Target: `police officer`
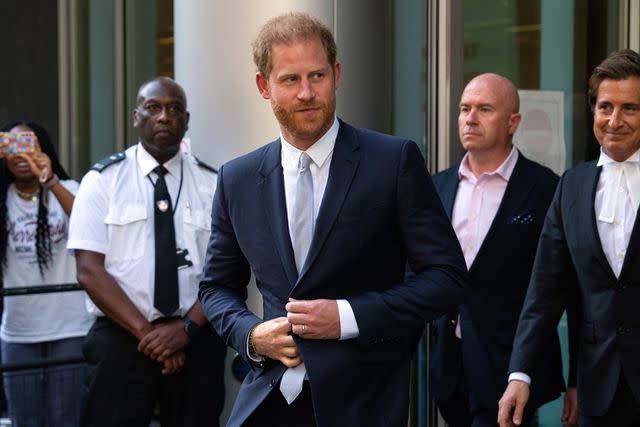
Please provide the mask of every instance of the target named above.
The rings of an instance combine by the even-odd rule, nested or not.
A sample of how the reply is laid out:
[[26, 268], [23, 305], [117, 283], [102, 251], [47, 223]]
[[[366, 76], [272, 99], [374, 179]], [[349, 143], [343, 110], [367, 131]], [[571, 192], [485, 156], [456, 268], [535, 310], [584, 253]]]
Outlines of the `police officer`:
[[206, 321], [196, 295], [210, 228], [210, 211], [216, 180], [216, 171], [181, 150], [181, 141], [188, 127], [189, 116], [184, 90], [170, 78], [160, 77], [143, 84], [138, 93], [133, 122], [139, 137], [139, 143], [96, 164], [83, 180], [75, 202], [71, 220], [68, 248], [75, 250], [79, 280], [89, 295], [88, 309], [97, 318], [85, 341], [83, 351], [89, 365], [88, 387], [82, 414], [82, 424], [88, 426], [148, 426], [155, 408], [159, 407], [162, 426], [217, 425], [224, 398], [223, 367], [226, 347]]

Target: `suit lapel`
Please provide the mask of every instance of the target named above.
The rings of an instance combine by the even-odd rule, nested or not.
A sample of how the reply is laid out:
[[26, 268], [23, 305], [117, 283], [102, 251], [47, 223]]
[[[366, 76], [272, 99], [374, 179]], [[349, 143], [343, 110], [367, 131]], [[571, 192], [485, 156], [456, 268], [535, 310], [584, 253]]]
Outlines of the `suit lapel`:
[[620, 274], [619, 279], [622, 280], [625, 274], [632, 268], [632, 264], [637, 261], [637, 254], [639, 245], [638, 241], [640, 238], [640, 208], [636, 213], [636, 217], [631, 235], [629, 241], [624, 261], [621, 270]]
[[276, 140], [267, 147], [262, 164], [260, 165], [259, 172], [263, 179], [259, 184], [262, 188], [259, 191], [263, 200], [268, 222], [274, 237], [275, 246], [291, 286], [296, 283], [298, 277], [288, 226], [288, 220], [284, 190], [284, 184], [283, 171], [281, 163], [281, 144], [280, 140]]
[[[585, 176], [581, 183], [585, 183], [578, 189], [573, 189], [577, 191], [577, 201], [574, 213], [589, 212], [589, 229], [585, 230], [585, 238], [594, 244], [594, 252], [605, 270], [612, 280], [616, 280], [615, 275], [605, 255], [597, 226], [597, 220], [595, 210], [595, 199], [598, 181], [602, 168], [594, 166], [586, 168]], [[589, 233], [593, 234], [589, 240]]]
[[458, 168], [454, 168], [449, 176], [444, 180], [443, 185], [442, 191], [440, 193], [442, 204], [451, 222], [453, 209], [459, 183]]
[[327, 184], [316, 221], [314, 234], [309, 251], [298, 281], [304, 276], [318, 255], [342, 206], [356, 172], [360, 160], [359, 145], [354, 129], [340, 120], [340, 127], [333, 152]]
[[532, 180], [527, 179], [527, 164], [528, 160], [519, 152], [518, 159], [505, 189], [505, 191], [495, 216], [484, 239], [483, 240], [474, 260], [469, 269], [471, 272], [474, 268], [477, 262], [480, 258], [486, 247], [486, 242], [490, 241], [497, 228], [507, 223], [509, 217], [523, 212], [516, 211], [523, 206], [527, 206], [526, 200], [530, 192], [531, 187], [536, 183]]

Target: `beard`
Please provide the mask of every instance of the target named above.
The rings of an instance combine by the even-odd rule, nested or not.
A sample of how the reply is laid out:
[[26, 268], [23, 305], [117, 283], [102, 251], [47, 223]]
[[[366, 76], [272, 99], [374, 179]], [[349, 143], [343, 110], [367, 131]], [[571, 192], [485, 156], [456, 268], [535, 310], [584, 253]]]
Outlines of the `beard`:
[[[309, 103], [298, 103], [288, 108], [278, 103], [272, 98], [271, 103], [274, 114], [281, 127], [295, 139], [315, 142], [328, 131], [332, 124], [335, 116], [336, 104], [335, 96], [326, 103], [319, 103], [315, 102]], [[303, 117], [295, 112], [297, 110], [306, 108], [317, 108], [320, 110], [312, 117]], [[288, 141], [292, 143], [295, 141]]]

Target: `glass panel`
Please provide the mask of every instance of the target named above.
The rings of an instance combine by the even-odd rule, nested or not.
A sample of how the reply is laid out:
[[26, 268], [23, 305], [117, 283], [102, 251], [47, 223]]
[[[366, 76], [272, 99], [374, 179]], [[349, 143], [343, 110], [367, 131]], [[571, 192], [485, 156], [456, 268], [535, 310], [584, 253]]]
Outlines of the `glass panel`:
[[[623, 37], [621, 23], [621, 1], [601, 2], [594, 0], [584, 2], [545, 0], [533, 0], [525, 2], [514, 0], [490, 0], [482, 2], [466, 0], [464, 4], [464, 75], [465, 83], [477, 74], [485, 72], [495, 72], [511, 79], [519, 89], [538, 91], [558, 91], [562, 93], [561, 127], [563, 132], [554, 143], [561, 147], [545, 158], [542, 154], [536, 160], [547, 164], [558, 172], [597, 155], [598, 147], [590, 132], [590, 114], [586, 101], [586, 86], [590, 70], [611, 51], [622, 47]], [[522, 131], [516, 137], [515, 143], [521, 146], [524, 152], [535, 158], [535, 153], [524, 146]], [[558, 151], [564, 153], [564, 166], [554, 167], [549, 157], [559, 157]], [[527, 129], [527, 117], [525, 113], [520, 130]]]
[[[87, 54], [88, 72], [87, 87], [80, 81], [71, 83], [77, 86], [70, 90], [79, 96], [88, 107], [78, 109], [71, 121], [75, 123], [81, 120], [88, 123], [87, 139], [80, 142], [80, 156], [74, 160], [76, 168], [82, 175], [96, 161], [119, 149], [119, 145], [129, 145], [135, 143], [137, 138], [131, 123], [131, 112], [135, 104], [136, 91], [141, 83], [158, 75], [173, 76], [173, 0], [140, 0], [133, 2], [118, 0], [79, 0], [78, 5], [86, 5], [86, 12], [77, 23], [77, 39], [88, 39]], [[79, 116], [87, 111], [89, 116], [85, 119]]]
[[124, 97], [126, 104], [124, 111], [126, 131], [125, 139], [128, 146], [137, 143], [137, 135], [130, 121], [131, 112], [135, 106], [136, 94], [140, 85], [153, 77], [161, 75], [173, 77], [174, 40], [173, 35], [173, 0], [137, 0], [133, 2], [125, 2], [126, 42], [125, 52], [126, 86], [126, 92]]
[[174, 37], [173, 14], [173, 0], [158, 0], [157, 27], [157, 63], [156, 67], [158, 75], [174, 77]]
[[426, 68], [426, 18], [427, 14], [425, 1], [420, 0], [394, 1], [393, 66], [394, 70], [393, 93], [393, 133], [410, 139], [419, 144], [424, 156], [426, 148], [425, 126]]

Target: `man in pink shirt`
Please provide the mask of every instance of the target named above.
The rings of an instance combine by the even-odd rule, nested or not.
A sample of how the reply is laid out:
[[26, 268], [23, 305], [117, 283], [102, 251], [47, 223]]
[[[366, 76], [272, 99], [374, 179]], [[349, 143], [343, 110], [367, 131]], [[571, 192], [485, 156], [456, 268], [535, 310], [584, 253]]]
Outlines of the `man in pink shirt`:
[[[434, 341], [431, 349], [431, 392], [438, 404], [441, 413], [450, 427], [496, 426], [499, 397], [507, 382], [509, 358], [520, 311], [524, 301], [539, 236], [547, 209], [552, 199], [558, 178], [551, 170], [527, 159], [513, 146], [512, 139], [521, 120], [517, 90], [510, 80], [495, 74], [482, 74], [471, 80], [462, 94], [458, 123], [461, 143], [467, 152], [460, 163], [434, 176], [434, 183], [458, 237], [471, 278], [465, 302], [454, 311], [436, 321], [433, 329]], [[556, 333], [547, 342], [548, 352], [541, 358], [525, 420], [529, 422], [540, 405], [558, 397], [565, 388], [558, 338]], [[569, 416], [570, 405], [566, 405], [564, 416]], [[570, 385], [574, 385], [576, 379], [570, 375]]]

